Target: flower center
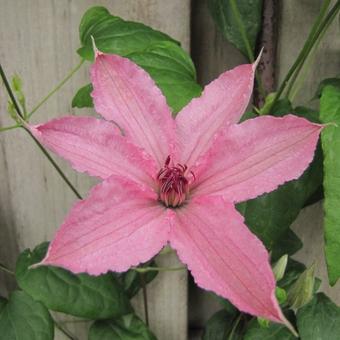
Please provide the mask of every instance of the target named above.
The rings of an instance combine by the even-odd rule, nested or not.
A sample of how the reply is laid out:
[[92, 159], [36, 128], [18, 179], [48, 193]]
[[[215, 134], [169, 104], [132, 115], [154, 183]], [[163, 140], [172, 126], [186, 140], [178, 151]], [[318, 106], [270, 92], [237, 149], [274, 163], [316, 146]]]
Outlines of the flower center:
[[[170, 166], [171, 159], [169, 155], [165, 162], [164, 166], [159, 172], [157, 176], [159, 187], [159, 200], [163, 202], [165, 206], [174, 208], [179, 206], [185, 201], [188, 196], [189, 192], [189, 186], [190, 182], [186, 176], [187, 169], [187, 165], [177, 164], [174, 166]], [[193, 179], [195, 179], [194, 175], [191, 171], [190, 173]]]

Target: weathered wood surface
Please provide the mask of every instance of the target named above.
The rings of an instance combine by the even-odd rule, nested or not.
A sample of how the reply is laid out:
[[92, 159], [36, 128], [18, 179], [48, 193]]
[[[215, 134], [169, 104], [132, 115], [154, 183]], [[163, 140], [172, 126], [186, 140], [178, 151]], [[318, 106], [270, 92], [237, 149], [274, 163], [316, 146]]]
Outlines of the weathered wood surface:
[[[80, 61], [75, 51], [79, 47], [78, 32], [79, 21], [86, 9], [94, 5], [104, 5], [113, 13], [127, 19], [140, 21], [166, 32], [181, 42], [185, 48], [189, 49], [190, 13], [189, 0], [156, 1], [152, 0], [127, 1], [123, 0], [29, 0], [0, 0], [0, 60], [7, 73], [11, 75], [16, 72], [23, 78], [28, 107], [31, 108]], [[45, 240], [50, 240], [75, 200], [74, 196], [48, 162], [24, 132], [17, 130], [0, 134], [0, 260], [14, 269], [16, 256], [23, 248], [32, 247]], [[151, 327], [160, 340], [185, 340], [187, 328], [187, 273], [183, 271], [159, 275], [148, 290], [150, 319]], [[87, 67], [83, 67], [77, 75], [57, 94], [35, 114], [33, 122], [43, 122], [53, 117], [76, 113], [70, 106], [72, 96], [79, 87], [89, 81]], [[86, 176], [77, 174], [64, 162], [56, 157], [57, 161], [83, 195], [94, 182]], [[7, 98], [2, 88], [0, 92], [0, 126], [8, 125], [10, 121], [6, 116]], [[14, 281], [9, 277], [0, 273], [0, 294], [5, 294], [14, 287]], [[68, 323], [68, 329], [82, 339], [86, 339], [86, 328], [80, 323]], [[177, 260], [175, 255], [165, 255], [159, 261], [160, 265], [169, 266], [176, 265]], [[139, 314], [144, 317], [141, 298], [137, 297], [135, 301]], [[65, 339], [58, 331], [56, 339]], [[82, 114], [91, 113], [91, 110], [78, 112]]]
[[[198, 70], [198, 78], [201, 83], [205, 84], [212, 80], [222, 72], [244, 62], [244, 57], [230, 44], [225, 40], [217, 29], [208, 13], [207, 0], [195, 0], [193, 4], [192, 15], [192, 54]], [[307, 36], [312, 24], [319, 12], [323, 0], [280, 0], [279, 4], [278, 23], [278, 46], [276, 63], [278, 67], [276, 75], [280, 83], [294, 61]], [[327, 283], [327, 276], [323, 251], [323, 232], [322, 227], [323, 217], [321, 204], [317, 204], [302, 211], [292, 227], [304, 243], [304, 248], [296, 254], [295, 258], [310, 266], [315, 259], [317, 266], [317, 274], [323, 281], [322, 288], [331, 298], [340, 304], [340, 283], [331, 289]], [[340, 29], [336, 19], [313, 56], [313, 61], [303, 83], [301, 90], [294, 99], [294, 104], [318, 107], [318, 101], [312, 102], [309, 100], [313, 97], [319, 81], [327, 77], [333, 77], [340, 74]], [[220, 308], [219, 304], [208, 294], [199, 289], [192, 284], [189, 290], [189, 323], [192, 335], [191, 339], [199, 339], [203, 325], [212, 314]]]

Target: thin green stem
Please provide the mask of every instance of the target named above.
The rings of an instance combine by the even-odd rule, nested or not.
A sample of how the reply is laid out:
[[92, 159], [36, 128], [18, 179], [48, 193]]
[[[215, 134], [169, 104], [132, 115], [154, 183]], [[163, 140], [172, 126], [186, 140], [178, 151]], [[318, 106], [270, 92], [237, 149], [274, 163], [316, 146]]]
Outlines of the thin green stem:
[[0, 75], [2, 79], [8, 94], [11, 100], [18, 115], [23, 119], [23, 115], [22, 114], [19, 106], [16, 100], [13, 92], [11, 88], [7, 78], [1, 65], [0, 63]]
[[2, 132], [14, 129], [22, 126], [18, 124], [15, 125], [7, 127], [0, 127], [0, 132]]
[[[27, 127], [23, 126], [24, 130], [29, 134], [36, 144], [46, 157], [51, 163], [61, 177], [79, 199], [83, 199], [79, 193], [72, 184], [60, 168], [42, 145], [32, 134]], [[13, 103], [15, 109], [18, 115], [18, 120], [20, 120], [24, 125], [25, 123], [22, 113], [18, 104], [11, 88], [8, 82], [7, 78], [1, 65], [0, 63], [0, 75], [4, 83], [9, 96], [11, 99]]]
[[285, 77], [276, 94], [271, 106], [272, 107], [274, 106], [288, 85], [291, 78], [301, 63], [303, 64], [305, 60], [308, 56], [318, 38], [323, 31], [328, 28], [331, 22], [332, 22], [340, 8], [340, 0], [337, 1], [337, 2], [329, 12], [323, 22], [319, 24], [319, 17], [315, 22], [309, 35], [306, 41], [297, 58], [288, 72]]
[[27, 115], [27, 119], [29, 119], [42, 105], [60, 89], [69, 79], [71, 79], [74, 74], [78, 71], [85, 61], [83, 58], [78, 65], [73, 69], [70, 72], [57, 86], [40, 101]]
[[144, 273], [139, 273], [141, 283], [143, 294], [144, 309], [145, 317], [145, 322], [148, 327], [149, 325], [149, 320], [148, 309], [148, 305], [147, 290], [146, 283], [144, 275]]
[[231, 331], [228, 337], [228, 340], [233, 340], [236, 330], [242, 318], [242, 314], [241, 312], [235, 321]]
[[[328, 0], [324, 1], [320, 10], [319, 14], [314, 23], [311, 31], [310, 34], [311, 39], [310, 44], [313, 44], [315, 36], [326, 14], [330, 4], [331, 0]], [[307, 55], [298, 66], [287, 88], [287, 97], [289, 97], [294, 84], [304, 64], [305, 59], [306, 61]]]
[[54, 323], [57, 329], [59, 329], [68, 339], [73, 340], [77, 340], [77, 337], [76, 337], [66, 329], [61, 326], [55, 319], [54, 322]]
[[163, 272], [170, 271], [177, 271], [184, 270], [187, 268], [183, 266], [180, 267], [139, 267], [141, 268], [136, 267], [132, 267], [131, 269], [139, 273], [146, 273], [152, 271], [165, 271]]
[[[243, 41], [246, 49], [249, 61], [253, 63], [255, 61], [254, 54], [247, 35], [246, 29], [242, 20], [242, 18], [235, 0], [230, 0], [230, 2], [231, 8], [237, 22], [238, 28], [240, 32]], [[259, 74], [257, 70], [255, 74], [257, 84], [258, 86], [258, 91], [264, 99], [266, 95], [265, 92], [260, 75]]]
[[42, 145], [32, 134], [27, 128], [24, 128], [34, 141], [38, 147], [49, 161], [64, 181], [69, 187], [76, 196], [77, 198], [82, 199], [82, 197], [64, 173], [50, 155], [47, 151]]
[[9, 274], [14, 276], [16, 274], [11, 270], [7, 268], [7, 267], [0, 263], [0, 270], [1, 270]]

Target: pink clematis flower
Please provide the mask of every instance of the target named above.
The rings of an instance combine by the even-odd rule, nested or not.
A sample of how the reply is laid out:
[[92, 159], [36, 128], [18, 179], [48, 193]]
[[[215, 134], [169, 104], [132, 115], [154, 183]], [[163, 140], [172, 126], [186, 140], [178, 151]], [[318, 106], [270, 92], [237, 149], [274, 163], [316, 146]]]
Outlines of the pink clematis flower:
[[200, 287], [214, 292], [229, 300], [242, 311], [277, 322], [286, 323], [275, 296], [275, 281], [265, 247], [247, 228], [242, 217], [235, 208], [234, 204], [273, 190], [286, 181], [298, 178], [311, 162], [322, 126], [291, 115], [280, 118], [264, 116], [236, 124], [247, 107], [253, 87], [255, 64], [242, 65], [224, 73], [205, 88], [201, 97], [193, 99], [174, 119], [163, 95], [147, 73], [128, 59], [96, 51], [96, 59], [91, 68], [91, 77], [94, 90], [92, 94], [96, 111], [106, 119], [68, 116], [43, 124], [29, 127], [34, 136], [46, 146], [70, 162], [75, 169], [100, 178], [102, 182], [93, 188], [86, 199], [76, 203], [51, 243], [47, 255], [40, 264], [59, 266], [76, 273], [83, 272], [96, 275], [110, 271], [122, 272], [152, 258], [168, 243], [176, 250], [181, 261], [186, 264]]

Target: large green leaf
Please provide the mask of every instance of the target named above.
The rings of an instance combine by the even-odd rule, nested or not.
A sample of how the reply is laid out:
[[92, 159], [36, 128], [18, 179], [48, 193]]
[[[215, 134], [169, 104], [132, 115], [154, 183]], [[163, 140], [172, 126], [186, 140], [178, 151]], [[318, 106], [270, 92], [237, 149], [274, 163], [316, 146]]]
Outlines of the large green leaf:
[[[192, 61], [187, 53], [180, 47], [178, 43], [168, 36], [162, 33], [140, 23], [125, 21], [120, 18], [113, 16], [104, 7], [92, 7], [83, 16], [80, 26], [80, 39], [82, 46], [78, 51], [79, 55], [88, 60], [92, 60], [93, 54], [91, 36], [95, 39], [98, 49], [104, 52], [116, 54], [129, 58], [147, 71], [158, 85], [166, 97], [168, 103], [175, 113], [188, 103], [194, 97], [200, 95], [201, 91], [201, 87], [196, 83], [196, 72]], [[90, 95], [90, 88], [88, 84], [87, 86], [78, 91], [72, 102], [73, 107], [85, 107], [93, 104]]]
[[128, 297], [119, 283], [112, 273], [98, 276], [92, 276], [85, 274], [80, 274], [76, 275], [64, 269], [50, 266], [43, 266], [33, 269], [28, 269], [28, 267], [42, 260], [48, 247], [48, 243], [43, 243], [32, 250], [26, 250], [19, 256], [16, 267], [16, 276], [18, 284], [22, 289], [36, 300], [41, 302], [49, 309], [80, 317], [92, 319], [100, 319], [120, 316], [130, 312], [131, 308]]
[[121, 317], [117, 319], [111, 320], [96, 321], [91, 327], [89, 333], [89, 340], [156, 340], [156, 338], [148, 328], [143, 321], [142, 321], [134, 314], [129, 314]]
[[270, 323], [268, 327], [264, 327], [259, 324], [255, 318], [250, 323], [244, 336], [243, 340], [264, 340], [262, 339], [271, 340], [295, 340], [296, 338], [285, 326], [278, 324], [274, 323]]
[[15, 291], [11, 293], [9, 300], [5, 304], [3, 298], [0, 304], [0, 338], [6, 340], [53, 340], [54, 336], [54, 323], [47, 309], [39, 302], [34, 301], [31, 297], [24, 292], [20, 291]]
[[[246, 56], [248, 56], [247, 50], [241, 31], [240, 26], [231, 4], [231, 0], [208, 0], [209, 9], [213, 18], [227, 40], [233, 44]], [[253, 52], [255, 48], [257, 38], [261, 28], [262, 12], [262, 0], [234, 0], [241, 18], [250, 46]]]
[[317, 293], [314, 297], [311, 302], [300, 309], [297, 314], [297, 325], [301, 340], [338, 340], [340, 337], [340, 310], [327, 296], [322, 293]]
[[325, 238], [325, 252], [328, 269], [329, 281], [331, 285], [335, 284], [340, 276], [340, 208], [340, 142], [340, 88], [332, 86], [326, 86], [323, 91], [320, 103], [320, 118], [323, 123], [330, 123], [322, 132], [321, 137], [324, 156], [324, 194], [325, 198], [324, 202], [325, 220], [324, 218]]
[[[206, 323], [204, 333], [201, 340], [223, 340], [228, 338], [239, 315], [239, 314], [235, 309], [235, 313], [231, 313], [224, 309], [215, 313]], [[237, 328], [232, 339], [236, 340], [241, 338], [239, 332], [240, 330], [237, 326]]]

